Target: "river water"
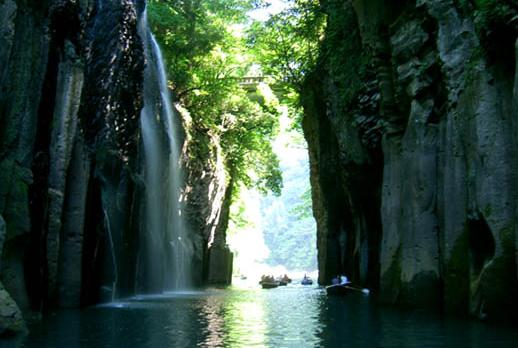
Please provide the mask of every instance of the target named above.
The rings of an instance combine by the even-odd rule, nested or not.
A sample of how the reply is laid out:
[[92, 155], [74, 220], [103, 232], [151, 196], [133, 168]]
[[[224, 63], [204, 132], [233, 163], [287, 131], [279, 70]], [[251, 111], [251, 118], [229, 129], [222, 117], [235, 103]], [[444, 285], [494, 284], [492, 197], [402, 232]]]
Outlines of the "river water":
[[328, 298], [322, 288], [292, 285], [266, 291], [258, 288], [232, 288], [225, 290], [213, 290], [169, 293], [158, 296], [143, 296], [120, 302], [79, 310], [63, 310], [52, 313], [42, 323], [31, 326], [31, 333], [21, 342], [0, 342], [9, 346], [42, 347], [518, 347], [518, 332], [516, 328], [491, 326], [474, 321], [455, 319], [446, 320], [437, 315], [404, 311], [380, 307], [370, 303], [364, 295]]

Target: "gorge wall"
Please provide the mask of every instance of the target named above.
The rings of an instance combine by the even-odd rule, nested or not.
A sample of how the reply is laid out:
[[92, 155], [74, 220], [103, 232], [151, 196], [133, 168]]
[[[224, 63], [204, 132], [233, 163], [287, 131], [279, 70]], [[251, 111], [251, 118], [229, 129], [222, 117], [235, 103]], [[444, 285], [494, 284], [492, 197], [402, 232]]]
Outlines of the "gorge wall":
[[[137, 116], [141, 106], [142, 72], [144, 65], [141, 43], [136, 34], [137, 14], [136, 2], [128, 1], [19, 1], [3, 0], [0, 5], [2, 15], [0, 32], [2, 73], [0, 77], [0, 214], [5, 221], [5, 237], [1, 257], [1, 281], [22, 312], [39, 311], [57, 305], [68, 307], [100, 301], [102, 285], [113, 287], [116, 265], [105, 266], [115, 244], [123, 249], [118, 255], [134, 257], [136, 222], [132, 220], [132, 199], [137, 191], [133, 177], [137, 170], [138, 127]], [[121, 269], [119, 273], [120, 292], [124, 293], [131, 290], [130, 269]], [[107, 224], [120, 224], [111, 228], [120, 232], [123, 225], [128, 232], [112, 237], [122, 239], [121, 243], [114, 243], [106, 232], [111, 227]], [[2, 324], [1, 331], [9, 329]]]
[[[147, 232], [143, 222], [145, 198], [143, 159], [144, 154], [139, 125], [140, 114], [143, 104], [143, 75], [146, 64], [143, 42], [137, 31], [145, 6], [145, 0], [0, 0], [0, 320], [0, 335], [24, 329], [22, 315], [28, 317], [52, 307], [75, 307], [156, 290], [150, 286], [143, 271], [147, 256], [142, 244]], [[192, 285], [200, 285], [203, 280], [203, 271], [207, 266], [207, 244], [217, 225], [226, 183], [218, 161], [217, 140], [205, 135], [207, 146], [206, 161], [189, 162], [190, 153], [200, 146], [192, 141], [187, 130], [183, 136], [183, 156], [187, 180], [183, 204], [187, 207], [194, 251], [192, 266]], [[188, 114], [177, 112], [177, 122], [188, 126]]]
[[517, 284], [518, 152], [518, 89], [517, 60], [518, 6], [514, 1], [470, 1], [438, 0], [431, 1], [325, 0], [321, 7], [329, 16], [318, 69], [307, 79], [303, 95], [305, 114], [303, 126], [309, 145], [314, 212], [318, 227], [319, 283], [328, 283], [335, 274], [344, 273], [357, 282], [374, 289], [382, 302], [416, 306], [442, 306], [446, 311], [494, 318], [515, 317]]

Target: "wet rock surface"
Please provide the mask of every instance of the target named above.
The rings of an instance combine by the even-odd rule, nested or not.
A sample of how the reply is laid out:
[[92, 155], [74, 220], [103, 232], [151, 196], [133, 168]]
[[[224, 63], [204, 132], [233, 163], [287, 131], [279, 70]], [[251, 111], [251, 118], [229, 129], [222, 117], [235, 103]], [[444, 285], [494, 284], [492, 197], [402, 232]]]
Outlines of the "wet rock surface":
[[0, 338], [9, 336], [25, 332], [27, 330], [21, 312], [16, 303], [5, 289], [1, 282], [0, 285]]
[[[16, 303], [5, 289], [2, 283], [0, 281], [0, 337], [12, 335], [26, 331], [25, 323], [23, 319], [22, 314]], [[6, 232], [5, 223], [1, 215], [0, 218], [0, 256], [1, 258], [5, 239]]]
[[[27, 316], [56, 307], [77, 307], [128, 296], [147, 289], [142, 283], [142, 259], [146, 257], [141, 238], [147, 232], [143, 222], [145, 200], [143, 146], [140, 131], [140, 115], [143, 104], [143, 76], [145, 61], [143, 39], [138, 32], [145, 6], [144, 0], [93, 1], [57, 0], [51, 1], [15, 0], [0, 0], [0, 135], [0, 213], [2, 220], [0, 239], [3, 249], [0, 260], [0, 280], [2, 284], [0, 307], [0, 330], [19, 330], [22, 313]], [[183, 204], [193, 233], [191, 239], [194, 249], [192, 267], [194, 285], [200, 285], [207, 280], [208, 244], [220, 223], [226, 182], [218, 140], [205, 135], [211, 151], [197, 161], [191, 161], [191, 152], [200, 147], [190, 142], [188, 116], [178, 113], [178, 123], [187, 129], [177, 141], [183, 145], [182, 162], [188, 176]]]
[[[3, 251], [1, 259], [0, 278], [3, 284], [1, 293], [0, 312], [15, 325], [21, 317], [20, 312], [39, 311], [58, 304], [75, 307], [95, 299], [101, 285], [101, 269], [109, 268], [104, 259], [106, 235], [103, 224], [104, 218], [97, 210], [104, 187], [98, 183], [105, 177], [137, 170], [138, 116], [140, 110], [143, 61], [141, 42], [136, 32], [138, 15], [137, 4], [131, 1], [99, 2], [87, 1], [6, 1], [0, 1], [0, 56], [2, 63], [0, 74], [0, 213], [5, 221], [5, 232], [2, 236]], [[92, 96], [101, 84], [103, 93], [111, 96], [109, 103], [102, 103]], [[117, 174], [103, 172], [105, 160], [119, 164]], [[110, 26], [110, 30], [99, 30], [94, 23], [102, 22]], [[92, 259], [88, 266], [83, 268], [83, 252]], [[115, 129], [115, 122], [127, 121], [124, 129]], [[96, 56], [101, 44], [106, 44], [102, 56]], [[107, 66], [108, 72], [94, 70], [96, 66]], [[93, 121], [96, 125], [94, 137], [90, 137], [94, 128], [88, 127]], [[86, 65], [93, 56], [97, 65]], [[134, 197], [129, 193], [128, 206]], [[128, 234], [136, 232], [130, 228]]]
[[[309, 144], [315, 216], [318, 223], [321, 282], [329, 282], [333, 273], [342, 272], [376, 290], [383, 302], [423, 306], [441, 306], [448, 312], [469, 313], [482, 318], [500, 319], [513, 317], [517, 302], [510, 294], [517, 289], [516, 267], [517, 175], [517, 150], [516, 58], [515, 54], [516, 26], [509, 18], [517, 7], [504, 1], [496, 1], [490, 5], [460, 5], [453, 1], [442, 0], [387, 5], [380, 1], [326, 2], [328, 11], [339, 5], [346, 9], [340, 14], [329, 12], [328, 29], [336, 40], [335, 16], [346, 20], [344, 26], [358, 29], [361, 50], [369, 55], [364, 69], [372, 69], [380, 98], [372, 117], [382, 124], [382, 143], [370, 148], [354, 144], [363, 130], [350, 119], [361, 100], [376, 93], [357, 90], [357, 98], [348, 98], [336, 77], [336, 61], [351, 64], [337, 56], [326, 57], [319, 66], [322, 71], [306, 86], [305, 133]], [[367, 177], [377, 170], [383, 175], [362, 183], [346, 180], [353, 176]], [[486, 37], [500, 32], [502, 45], [498, 49], [487, 43]], [[350, 85], [359, 77], [342, 70], [345, 83]], [[354, 42], [342, 38], [342, 45], [358, 53]], [[340, 107], [333, 107], [337, 98], [328, 85], [337, 86]], [[359, 206], [357, 198], [370, 192], [374, 193]], [[360, 78], [366, 84], [373, 79], [364, 73]], [[348, 55], [349, 60], [361, 60], [361, 54]], [[354, 260], [352, 268], [342, 259]], [[370, 211], [373, 218], [367, 219], [362, 215]], [[375, 226], [365, 223], [379, 218]], [[507, 29], [505, 36], [500, 30], [501, 25]], [[335, 48], [338, 42], [327, 41]]]

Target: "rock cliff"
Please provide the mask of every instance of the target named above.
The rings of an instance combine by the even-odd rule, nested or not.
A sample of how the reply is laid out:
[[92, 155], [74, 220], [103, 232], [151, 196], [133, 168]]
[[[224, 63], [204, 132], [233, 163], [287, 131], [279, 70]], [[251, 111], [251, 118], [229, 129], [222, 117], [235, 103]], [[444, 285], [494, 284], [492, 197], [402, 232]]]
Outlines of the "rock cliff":
[[[76, 307], [154, 290], [143, 273], [146, 251], [143, 245], [146, 233], [145, 214], [144, 154], [139, 120], [143, 103], [145, 65], [153, 63], [146, 60], [142, 38], [138, 31], [145, 5], [143, 0], [92, 1], [88, 0], [0, 0], [0, 201], [0, 334], [24, 330], [22, 313], [39, 312], [55, 306]], [[219, 223], [226, 184], [218, 141], [207, 134], [192, 135], [188, 115], [178, 104], [177, 122], [183, 124], [185, 131], [179, 140], [183, 145], [183, 165], [186, 169], [187, 183], [183, 190], [183, 199], [192, 233], [191, 238], [194, 250], [192, 266], [193, 284], [200, 285], [206, 277], [208, 245]]]
[[[2, 69], [0, 77], [0, 118], [2, 125], [0, 132], [0, 212], [5, 220], [6, 234], [0, 273], [2, 282], [22, 311], [41, 310], [51, 305], [76, 306], [98, 300], [101, 279], [111, 277], [102, 273], [100, 265], [109, 251], [105, 225], [120, 216], [120, 223], [132, 226], [130, 211], [135, 182], [132, 176], [137, 169], [138, 126], [137, 117], [141, 107], [142, 71], [144, 64], [141, 41], [135, 33], [140, 5], [130, 0], [112, 1], [61, 1], [1, 0], [0, 5], [1, 12], [0, 31]], [[126, 234], [121, 232], [122, 248], [134, 247], [131, 227]], [[121, 274], [121, 289], [130, 289], [131, 285], [122, 283], [126, 279]]]
[[[189, 229], [196, 232], [191, 234], [195, 250], [192, 268], [193, 280], [195, 285], [209, 284], [226, 285], [230, 284], [232, 272], [232, 261], [229, 257], [230, 251], [226, 245], [226, 230], [229, 219], [229, 177], [224, 164], [224, 156], [221, 146], [221, 140], [219, 136], [210, 131], [195, 128], [192, 123], [192, 116], [182, 106], [177, 106], [183, 121], [183, 128], [186, 133], [182, 157], [187, 176], [184, 194], [185, 208]], [[214, 259], [210, 256], [213, 249], [221, 254]]]
[[517, 303], [512, 295], [517, 289], [517, 254], [518, 136], [517, 60], [518, 7], [514, 1], [460, 1], [446, 0], [426, 1], [329, 0], [321, 2], [328, 21], [320, 62], [315, 73], [307, 79], [303, 95], [305, 111], [304, 130], [309, 145], [315, 217], [317, 221], [320, 282], [327, 283], [336, 273], [345, 273], [355, 281], [375, 289], [383, 302], [408, 305], [443, 306], [446, 311], [496, 318], [512, 316]]

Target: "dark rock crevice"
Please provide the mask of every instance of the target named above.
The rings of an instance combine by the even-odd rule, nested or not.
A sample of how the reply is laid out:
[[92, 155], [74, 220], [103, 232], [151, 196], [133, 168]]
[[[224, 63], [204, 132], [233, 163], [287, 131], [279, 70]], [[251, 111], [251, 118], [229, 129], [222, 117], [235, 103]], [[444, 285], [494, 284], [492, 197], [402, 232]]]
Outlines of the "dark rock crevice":
[[468, 220], [468, 237], [470, 250], [472, 274], [479, 275], [483, 268], [495, 255], [495, 241], [491, 231], [485, 220], [481, 215], [476, 218], [472, 218]]
[[42, 90], [42, 97], [38, 114], [36, 140], [34, 146], [34, 160], [32, 166], [32, 170], [34, 178], [30, 189], [31, 227], [31, 235], [26, 254], [26, 272], [27, 286], [31, 301], [31, 307], [35, 310], [43, 309], [43, 303], [47, 296], [46, 281], [47, 277], [46, 256], [46, 242], [45, 237], [48, 230], [48, 180], [50, 169], [50, 148], [53, 114], [56, 96], [57, 80], [59, 64], [59, 56], [58, 49], [51, 44], [46, 74]]
[[[86, 200], [85, 223], [82, 257], [82, 265], [81, 270], [82, 278], [81, 301], [81, 305], [90, 305], [100, 302], [101, 298], [100, 290], [102, 282], [100, 278], [101, 259], [102, 249], [104, 246], [102, 237], [103, 233], [103, 228], [104, 214], [102, 210], [101, 191], [101, 186], [98, 179], [95, 178], [93, 170], [94, 169], [90, 169], [90, 179], [88, 184]], [[95, 163], [93, 163], [91, 168], [95, 168]]]

